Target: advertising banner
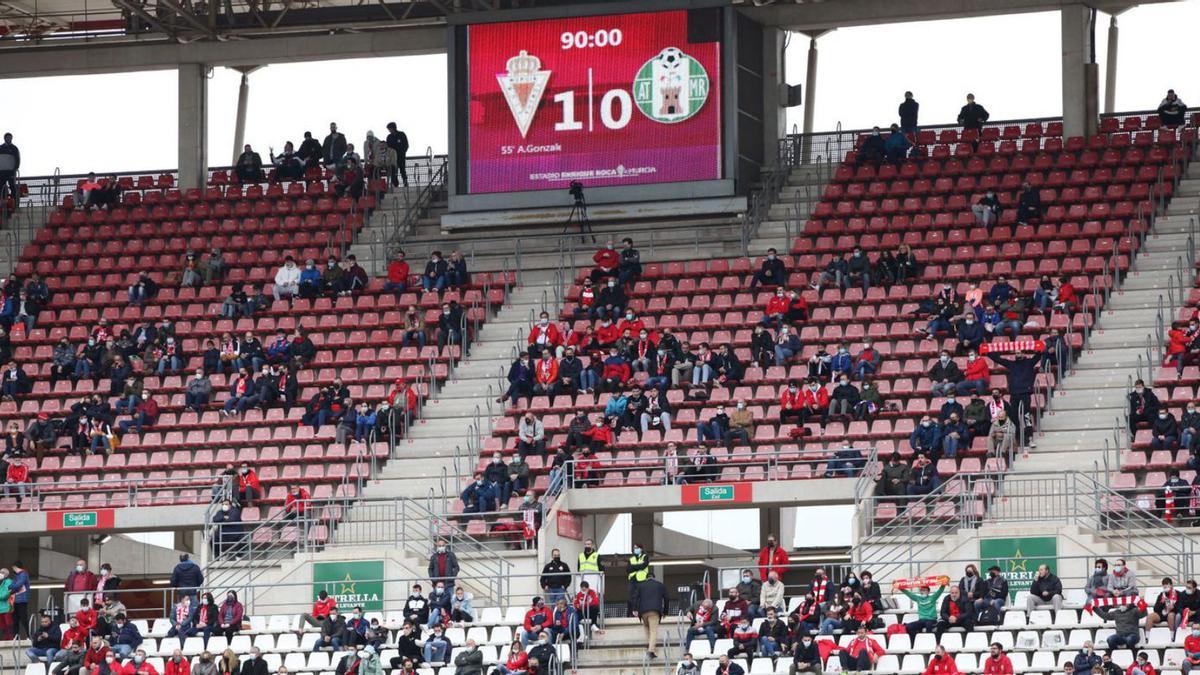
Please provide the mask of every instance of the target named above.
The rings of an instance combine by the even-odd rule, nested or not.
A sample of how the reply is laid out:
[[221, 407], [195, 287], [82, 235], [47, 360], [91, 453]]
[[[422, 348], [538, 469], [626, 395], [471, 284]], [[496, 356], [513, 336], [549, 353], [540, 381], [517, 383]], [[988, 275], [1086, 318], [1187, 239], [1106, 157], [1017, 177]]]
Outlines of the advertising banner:
[[1010, 600], [1014, 599], [1017, 592], [1029, 589], [1040, 565], [1047, 564], [1051, 571], [1057, 573], [1057, 541], [1055, 537], [1024, 537], [1014, 538], [981, 539], [979, 545], [980, 564], [979, 569], [981, 574], [986, 575], [989, 568], [997, 565], [1009, 583]]

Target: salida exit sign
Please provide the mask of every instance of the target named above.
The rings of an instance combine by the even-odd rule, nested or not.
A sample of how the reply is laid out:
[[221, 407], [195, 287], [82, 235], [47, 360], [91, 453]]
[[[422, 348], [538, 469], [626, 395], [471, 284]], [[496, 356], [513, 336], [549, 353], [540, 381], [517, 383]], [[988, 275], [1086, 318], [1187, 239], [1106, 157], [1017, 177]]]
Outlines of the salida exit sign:
[[99, 509], [84, 511], [62, 511], [48, 512], [46, 516], [47, 520], [46, 529], [50, 531], [79, 530], [110, 528], [114, 527], [114, 509]]
[[718, 505], [748, 503], [753, 500], [752, 483], [741, 483], [737, 484], [723, 484], [687, 485], [681, 486], [681, 503], [687, 505], [704, 505], [711, 506]]

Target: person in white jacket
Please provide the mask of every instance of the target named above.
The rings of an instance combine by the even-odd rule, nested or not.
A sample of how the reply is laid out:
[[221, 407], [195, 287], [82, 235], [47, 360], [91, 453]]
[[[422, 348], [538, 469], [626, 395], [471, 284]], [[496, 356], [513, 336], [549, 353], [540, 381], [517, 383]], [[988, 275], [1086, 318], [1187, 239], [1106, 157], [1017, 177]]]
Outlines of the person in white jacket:
[[284, 264], [275, 275], [273, 293], [274, 299], [277, 301], [285, 297], [290, 297], [298, 294], [299, 288], [300, 271], [292, 257], [288, 255]]

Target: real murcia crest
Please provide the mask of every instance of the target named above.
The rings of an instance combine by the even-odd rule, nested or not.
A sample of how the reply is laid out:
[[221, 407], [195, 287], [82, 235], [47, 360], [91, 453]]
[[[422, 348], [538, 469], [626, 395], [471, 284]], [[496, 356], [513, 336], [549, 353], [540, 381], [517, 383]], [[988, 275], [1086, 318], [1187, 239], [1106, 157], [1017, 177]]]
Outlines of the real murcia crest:
[[526, 136], [546, 87], [551, 71], [541, 69], [540, 59], [523, 50], [517, 55], [508, 59], [506, 63], [506, 73], [497, 73], [497, 79], [522, 137]]

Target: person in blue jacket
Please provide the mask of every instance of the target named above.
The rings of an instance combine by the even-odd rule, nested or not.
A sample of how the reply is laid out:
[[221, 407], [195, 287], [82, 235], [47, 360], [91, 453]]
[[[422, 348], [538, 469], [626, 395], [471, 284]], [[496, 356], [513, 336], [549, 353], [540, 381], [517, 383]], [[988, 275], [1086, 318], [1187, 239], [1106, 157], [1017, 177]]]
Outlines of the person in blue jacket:
[[483, 473], [476, 472], [474, 476], [474, 482], [465, 489], [461, 495], [464, 506], [464, 513], [477, 513], [481, 514], [491, 512], [496, 510], [497, 497], [494, 487], [483, 479]]

